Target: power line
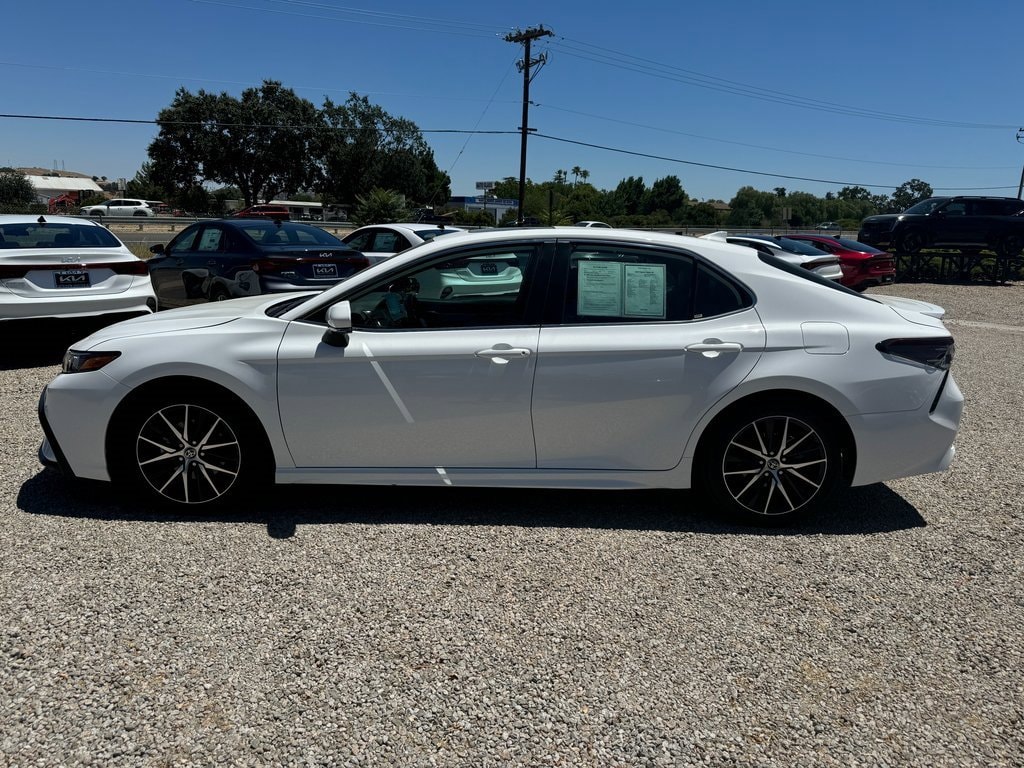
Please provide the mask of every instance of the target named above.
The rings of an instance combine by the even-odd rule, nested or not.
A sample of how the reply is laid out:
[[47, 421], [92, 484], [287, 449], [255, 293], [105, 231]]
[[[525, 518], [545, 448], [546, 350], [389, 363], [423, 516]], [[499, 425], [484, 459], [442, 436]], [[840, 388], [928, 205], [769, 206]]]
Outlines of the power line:
[[[869, 188], [897, 189], [900, 185], [886, 184], [876, 184], [809, 177], [761, 171], [701, 162], [614, 147], [530, 131], [534, 136], [552, 141], [586, 147], [614, 153], [706, 168], [767, 177], [848, 186], [858, 186]], [[212, 121], [168, 121], [116, 118], [15, 114], [0, 114], [0, 119], [14, 119], [155, 125], [169, 125], [285, 129], [308, 129], [315, 126], [308, 124], [275, 124], [227, 123]], [[520, 130], [417, 129], [424, 134], [515, 135], [521, 135]], [[949, 190], [977, 191], [1011, 189], [1012, 186], [1001, 185], [980, 187], [933, 187], [936, 191]], [[334, 130], [358, 131], [358, 128], [344, 129], [338, 128]]]
[[804, 97], [742, 83], [682, 68], [599, 46], [563, 38], [551, 45], [564, 54], [608, 66], [707, 89], [805, 109], [863, 118], [941, 127], [976, 129], [1003, 130], [1014, 127], [1003, 124], [966, 122], [914, 116], [855, 107]]
[[[871, 184], [830, 179], [823, 179], [745, 169], [706, 163], [652, 154], [612, 147], [539, 133], [534, 133], [536, 137], [558, 142], [565, 143], [622, 154], [675, 163], [760, 176], [847, 186], [858, 186], [869, 188], [897, 189], [900, 185], [882, 184]], [[1005, 186], [993, 186], [989, 187], [932, 187], [936, 190], [963, 190], [974, 191], [1004, 189], [1013, 188]]]

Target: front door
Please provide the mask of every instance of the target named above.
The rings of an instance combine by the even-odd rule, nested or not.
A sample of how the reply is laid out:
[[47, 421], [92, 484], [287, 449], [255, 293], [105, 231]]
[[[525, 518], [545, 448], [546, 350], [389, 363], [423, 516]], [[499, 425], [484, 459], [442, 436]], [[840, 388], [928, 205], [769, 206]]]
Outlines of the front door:
[[530, 406], [540, 328], [527, 322], [526, 298], [538, 250], [533, 244], [452, 254], [433, 264], [390, 272], [370, 288], [357, 289], [350, 298], [355, 327], [346, 348], [324, 344], [322, 313], [291, 323], [279, 349], [278, 395], [283, 428], [295, 466], [307, 468], [535, 468], [536, 460]]

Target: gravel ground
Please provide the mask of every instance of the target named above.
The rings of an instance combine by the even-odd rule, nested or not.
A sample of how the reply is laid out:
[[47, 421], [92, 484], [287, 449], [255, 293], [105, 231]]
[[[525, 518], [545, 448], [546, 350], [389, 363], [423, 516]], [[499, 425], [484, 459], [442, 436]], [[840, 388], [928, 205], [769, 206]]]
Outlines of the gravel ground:
[[38, 393], [55, 372], [60, 344], [0, 364], [5, 406], [0, 423], [0, 766], [119, 765], [687, 766], [1018, 766], [1024, 764], [1024, 511], [1019, 441], [1024, 429], [1024, 287], [903, 284], [884, 290], [945, 305], [959, 347], [953, 370], [968, 400], [952, 471], [853, 490], [801, 530], [771, 532], [724, 525], [687, 493], [486, 491], [459, 489], [333, 488], [279, 490], [251, 511], [196, 518], [157, 513], [117, 500], [103, 484], [75, 485], [36, 465]]

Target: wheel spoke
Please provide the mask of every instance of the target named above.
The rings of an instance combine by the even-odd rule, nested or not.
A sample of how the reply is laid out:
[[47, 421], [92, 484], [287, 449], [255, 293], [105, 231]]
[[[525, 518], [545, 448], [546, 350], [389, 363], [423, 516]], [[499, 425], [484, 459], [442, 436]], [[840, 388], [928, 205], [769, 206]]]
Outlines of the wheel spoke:
[[809, 431], [806, 433], [789, 447], [784, 449], [780, 456], [787, 454], [797, 447], [799, 445], [808, 437], [814, 433]]
[[768, 513], [769, 507], [776, 485], [774, 481], [770, 485], [768, 494], [765, 503], [763, 514], [767, 515]]
[[221, 495], [216, 486], [210, 477], [207, 471], [207, 467], [203, 464], [199, 464], [201, 474], [209, 485], [213, 492], [215, 497]]
[[758, 481], [761, 475], [760, 469], [758, 472], [747, 484], [742, 490], [735, 494], [735, 498], [739, 499], [742, 496]]
[[140, 439], [152, 445], [165, 452], [170, 453], [176, 453], [179, 449], [172, 448], [152, 440], [144, 436], [140, 436]]
[[183, 436], [178, 430], [167, 418], [162, 409], [158, 414], [177, 439], [183, 443], [187, 442]]
[[200, 459], [195, 462], [205, 468], [211, 470], [222, 473], [231, 475], [233, 477], [237, 476], [237, 472], [235, 472], [216, 466], [205, 461]]
[[795, 470], [790, 469], [789, 474], [796, 477], [801, 480], [817, 489], [821, 487], [821, 483], [816, 483]]
[[784, 464], [783, 468], [792, 470], [805, 468], [806, 467], [828, 462], [826, 458], [794, 464]]
[[198, 444], [197, 448], [201, 449], [206, 448], [214, 448], [220, 446], [207, 446], [205, 441], [209, 440], [217, 426], [221, 423], [220, 417], [217, 417], [213, 425], [212, 425], [207, 433]]
[[150, 459], [144, 461], [140, 461], [138, 465], [143, 466], [153, 463], [170, 459], [181, 459], [180, 454], [176, 453], [174, 454], [170, 454], [160, 455]]
[[183, 475], [184, 468], [181, 466], [179, 466], [167, 481], [158, 489], [161, 493], [179, 476]]
[[791, 511], [796, 508], [785, 489], [784, 485], [782, 482], [781, 478], [776, 478], [775, 482], [779, 490], [786, 502], [789, 506]]
[[759, 451], [734, 441], [729, 444], [734, 447], [740, 448], [762, 459], [766, 455], [764, 451]]

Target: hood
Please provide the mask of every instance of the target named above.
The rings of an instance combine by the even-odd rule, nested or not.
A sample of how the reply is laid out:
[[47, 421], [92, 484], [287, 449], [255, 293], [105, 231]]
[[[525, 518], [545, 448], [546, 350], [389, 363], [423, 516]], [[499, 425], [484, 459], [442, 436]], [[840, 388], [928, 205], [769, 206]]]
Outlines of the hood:
[[78, 350], [87, 350], [97, 345], [121, 338], [175, 332], [221, 325], [246, 316], [265, 315], [266, 309], [279, 302], [295, 298], [300, 295], [317, 296], [320, 292], [308, 291], [284, 294], [264, 295], [208, 303], [190, 307], [167, 310], [123, 321], [101, 329], [72, 346]]
[[862, 224], [893, 222], [902, 218], [904, 214], [896, 213], [892, 213], [890, 214], [881, 214], [867, 217], [863, 219]]

